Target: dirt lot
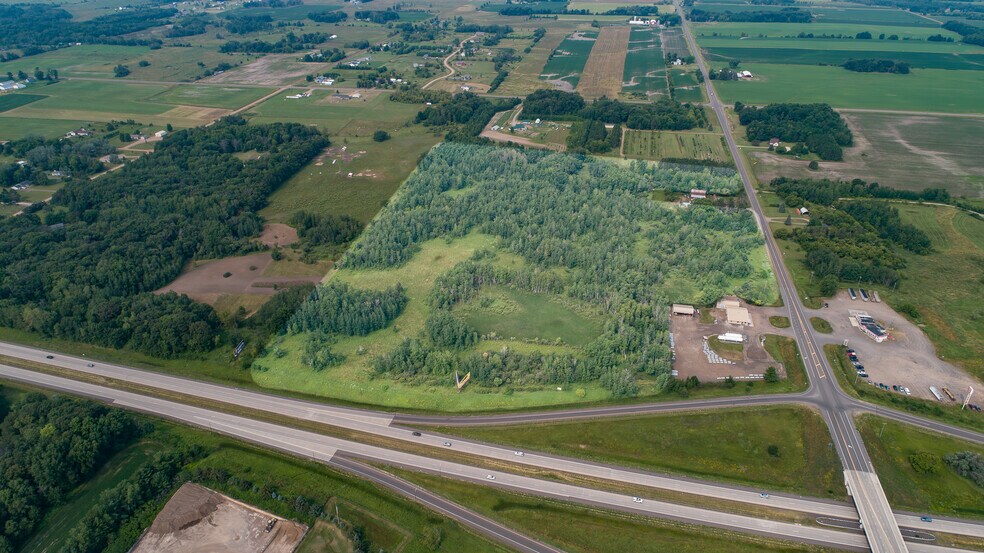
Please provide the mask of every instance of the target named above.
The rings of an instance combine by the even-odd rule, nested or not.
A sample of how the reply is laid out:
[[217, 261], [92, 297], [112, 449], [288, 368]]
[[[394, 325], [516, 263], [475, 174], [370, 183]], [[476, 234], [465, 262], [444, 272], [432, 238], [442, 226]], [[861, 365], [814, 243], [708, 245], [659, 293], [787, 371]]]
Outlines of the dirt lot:
[[[152, 525], [130, 553], [177, 553], [181, 552], [214, 553], [290, 553], [295, 550], [307, 531], [307, 527], [262, 511], [195, 484], [186, 483], [175, 493], [155, 519]], [[271, 531], [265, 530], [270, 520], [276, 521]]]
[[621, 90], [625, 59], [631, 28], [627, 26], [606, 26], [601, 29], [582, 72], [577, 89], [580, 94], [586, 98], [597, 98], [603, 96], [613, 98], [617, 96]]
[[288, 225], [280, 223], [271, 223], [264, 226], [263, 231], [257, 240], [267, 246], [286, 246], [295, 243], [299, 240], [298, 235], [296, 230]]
[[[922, 330], [897, 313], [885, 303], [864, 302], [860, 299], [852, 301], [845, 291], [828, 301], [829, 307], [819, 310], [808, 311], [811, 316], [820, 316], [827, 320], [834, 329], [830, 336], [819, 335], [820, 342], [841, 344], [846, 338], [849, 347], [855, 349], [872, 382], [909, 387], [913, 396], [935, 400], [929, 389], [932, 384], [939, 388], [948, 387], [959, 400], [970, 386], [982, 391], [984, 385], [955, 366], [938, 358], [931, 342]], [[865, 311], [889, 330], [891, 338], [879, 344], [851, 325], [848, 313], [850, 309]]]
[[[779, 329], [772, 327], [768, 320], [769, 315], [779, 314], [780, 309], [748, 307], [753, 323], [752, 327], [727, 324], [724, 309], [703, 309], [711, 313], [715, 323], [701, 323], [699, 317], [671, 316], [671, 331], [674, 337], [676, 359], [672, 367], [678, 372], [680, 380], [696, 375], [701, 381], [711, 382], [731, 376], [737, 378], [763, 374], [769, 366], [781, 367], [780, 363], [772, 360], [761, 344], [765, 334], [790, 335], [789, 329]], [[743, 360], [732, 364], [711, 363], [703, 350], [704, 338], [725, 333], [733, 332], [745, 335], [746, 341], [744, 345]], [[785, 374], [784, 368], [779, 372], [784, 378]]]
[[[211, 305], [215, 304], [221, 296], [228, 294], [240, 294], [273, 295], [277, 290], [290, 285], [305, 282], [319, 283], [323, 275], [289, 276], [265, 277], [264, 272], [273, 261], [269, 251], [245, 256], [227, 258], [205, 262], [183, 273], [173, 283], [155, 292], [161, 293], [172, 291], [181, 294], [185, 294], [197, 301]], [[224, 273], [231, 273], [227, 278]]]
[[244, 66], [215, 75], [204, 80], [206, 82], [233, 83], [260, 85], [277, 85], [288, 84], [308, 74], [317, 74], [327, 69], [330, 64], [320, 64], [297, 62], [297, 54], [268, 54]]

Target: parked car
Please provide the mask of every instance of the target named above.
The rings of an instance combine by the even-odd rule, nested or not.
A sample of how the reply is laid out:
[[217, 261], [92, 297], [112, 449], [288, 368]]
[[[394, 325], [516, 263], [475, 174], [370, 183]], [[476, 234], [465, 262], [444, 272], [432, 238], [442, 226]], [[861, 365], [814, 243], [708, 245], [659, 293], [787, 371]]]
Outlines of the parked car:
[[909, 388], [907, 387], [902, 387], [902, 389], [906, 395], [911, 395], [911, 392]]
[[849, 354], [855, 354], [855, 350], [851, 349], [847, 349], [846, 352]]
[[854, 366], [858, 372], [863, 372], [865, 371], [865, 367], [863, 365], [859, 364], [858, 364]]
[[896, 385], [892, 385], [892, 390], [897, 392], [898, 390], [899, 392], [899, 387]]
[[869, 376], [866, 372], [860, 371], [858, 371], [857, 375], [861, 378], [868, 378]]

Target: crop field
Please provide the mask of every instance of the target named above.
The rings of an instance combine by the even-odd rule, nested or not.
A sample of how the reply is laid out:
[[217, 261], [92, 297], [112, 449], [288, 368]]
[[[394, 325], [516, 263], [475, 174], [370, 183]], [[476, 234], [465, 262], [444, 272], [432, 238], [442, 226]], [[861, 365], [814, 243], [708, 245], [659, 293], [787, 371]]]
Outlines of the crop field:
[[[467, 438], [525, 449], [659, 472], [668, 472], [731, 482], [778, 491], [782, 490], [808, 495], [840, 499], [846, 495], [836, 454], [827, 447], [830, 439], [827, 429], [818, 413], [794, 406], [759, 410], [735, 410], [712, 413], [691, 413], [571, 423], [442, 428], [442, 432]], [[779, 456], [773, 457], [766, 452], [769, 445], [779, 445]]]
[[958, 71], [934, 69], [922, 69], [906, 75], [863, 73], [847, 71], [839, 67], [821, 67], [779, 64], [743, 64], [742, 68], [751, 71], [756, 78], [750, 81], [719, 81], [715, 85], [725, 103], [738, 101], [754, 104], [764, 104], [782, 102], [826, 102], [837, 108], [857, 108], [954, 113], [984, 113], [984, 105], [980, 100], [979, 90], [984, 89], [984, 71]]
[[702, 88], [698, 86], [694, 86], [690, 87], [675, 87], [673, 90], [673, 96], [677, 101], [686, 103], [690, 102], [695, 103], [704, 101], [705, 97]]
[[625, 57], [622, 92], [627, 93], [666, 94], [667, 88], [665, 61], [660, 39], [660, 32], [650, 29], [632, 29], [628, 46], [628, 51]]
[[361, 131], [355, 127], [348, 128], [348, 134], [371, 135], [374, 130], [394, 131], [413, 118], [422, 107], [421, 105], [405, 104], [390, 101], [387, 92], [361, 91], [363, 97], [347, 99], [335, 97], [333, 91], [323, 90], [314, 90], [312, 97], [297, 99], [286, 99], [287, 91], [283, 96], [277, 95], [250, 109], [247, 114], [253, 120], [260, 123], [283, 121], [314, 124], [334, 134], [342, 133], [352, 122], [365, 122]]
[[707, 133], [690, 133], [663, 131], [653, 131], [627, 130], [625, 135], [623, 150], [627, 157], [651, 160], [659, 160], [667, 158], [678, 158], [726, 162], [731, 160], [728, 150], [723, 144], [722, 135]]
[[11, 110], [24, 105], [46, 98], [47, 96], [35, 94], [23, 93], [8, 93], [0, 96], [0, 113]]
[[665, 54], [674, 53], [681, 57], [685, 57], [692, 54], [681, 30], [676, 27], [666, 29], [661, 32], [661, 38], [663, 50]]
[[855, 146], [845, 150], [844, 161], [837, 163], [821, 163], [818, 172], [807, 169], [807, 162], [763, 152], [750, 154], [755, 158], [754, 170], [760, 181], [767, 182], [781, 174], [799, 178], [828, 178], [849, 180], [861, 175], [867, 180], [898, 188], [921, 190], [929, 186], [946, 188], [951, 194], [974, 198], [984, 198], [984, 165], [979, 154], [984, 148], [984, 118], [923, 115], [890, 114], [854, 111], [842, 113], [854, 132]]
[[963, 54], [953, 53], [900, 51], [890, 50], [837, 50], [826, 48], [816, 50], [803, 48], [768, 48], [751, 47], [753, 43], [747, 42], [748, 47], [732, 48], [711, 48], [709, 57], [710, 61], [728, 61], [734, 59], [751, 63], [771, 63], [817, 65], [821, 64], [840, 65], [851, 59], [886, 58], [907, 63], [914, 69], [984, 70], [984, 53]]
[[[818, 23], [854, 23], [925, 27], [939, 27], [937, 23], [913, 13], [898, 9], [885, 9], [806, 5], [800, 6], [796, 6], [811, 12], [814, 16], [814, 21], [810, 25]], [[778, 6], [730, 3], [718, 3], [700, 2], [695, 7], [710, 12], [718, 12], [729, 11], [734, 12], [757, 11], [780, 11], [789, 6]]]
[[[695, 23], [693, 29], [695, 38], [702, 46], [705, 39], [728, 37], [738, 40], [781, 39], [795, 39], [802, 33], [811, 33], [815, 36], [826, 35], [841, 35], [853, 37], [862, 32], [870, 32], [874, 38], [869, 40], [857, 39], [801, 39], [815, 41], [821, 50], [826, 41], [843, 42], [847, 40], [854, 40], [859, 48], [869, 47], [873, 44], [886, 43], [895, 43], [899, 49], [906, 49], [910, 41], [925, 44], [927, 37], [938, 34], [953, 38], [955, 43], [939, 43], [940, 47], [958, 48], [959, 35], [936, 26], [930, 27], [905, 27], [901, 26], [865, 24], [850, 21], [841, 23], [812, 23], [808, 24], [790, 23], [735, 22]], [[883, 33], [887, 36], [895, 34], [900, 38], [896, 41], [879, 40], [878, 36]]]
[[627, 26], [605, 26], [600, 31], [585, 65], [577, 87], [578, 92], [587, 99], [592, 99], [604, 96], [613, 98], [617, 96], [622, 86], [622, 79], [631, 28]]
[[[970, 480], [957, 474], [942, 461], [942, 457], [949, 454], [970, 451], [984, 456], [984, 447], [872, 415], [864, 415], [858, 419], [857, 425], [868, 449], [875, 469], [893, 508], [920, 513], [930, 513], [957, 517], [984, 518], [981, 489]], [[924, 454], [936, 459], [939, 465], [935, 473], [917, 472], [910, 462], [910, 455]]]
[[553, 52], [543, 69], [540, 78], [558, 84], [563, 81], [572, 88], [577, 85], [594, 44], [598, 34], [597, 32], [579, 32], [564, 39]]
[[[606, 340], [612, 314], [594, 298], [574, 294], [582, 267], [560, 267], [516, 246], [522, 253], [506, 248], [511, 226], [476, 227], [478, 219], [487, 220], [486, 211], [502, 203], [530, 207], [531, 183], [543, 181], [529, 172], [565, 173], [550, 169], [556, 164], [581, 163], [577, 157], [540, 151], [523, 152], [445, 143], [432, 151], [327, 278], [334, 289], [342, 283], [368, 293], [401, 287], [406, 299], [389, 321], [364, 333], [332, 333], [330, 345], [311, 345], [313, 326], [324, 320], [315, 298], [299, 310], [300, 317], [286, 336], [278, 337], [253, 367], [252, 378], [261, 386], [326, 396], [349, 402], [374, 403], [400, 408], [465, 411], [499, 408], [516, 408], [603, 400], [610, 394], [594, 377], [578, 376], [574, 387], [568, 379], [558, 385], [548, 375], [565, 368], [536, 369], [544, 355], [554, 363], [569, 363], [589, 355]], [[599, 176], [598, 181], [633, 183], [629, 196], [619, 188], [599, 196], [602, 204], [587, 217], [620, 218], [623, 208], [640, 208], [635, 186], [690, 188], [694, 178], [730, 190], [738, 184], [732, 177], [659, 168], [658, 181], [650, 166], [592, 160], [599, 172], [619, 174], [617, 179]], [[657, 287], [676, 298], [716, 298], [727, 289], [749, 295], [770, 287], [771, 275], [759, 273], [751, 262], [739, 272], [714, 278], [678, 269], [664, 279], [640, 277], [631, 281]], [[477, 375], [462, 394], [456, 392], [447, 364], [403, 377], [392, 374], [387, 364], [411, 343], [432, 352], [420, 359], [442, 359], [465, 372], [477, 371], [467, 363], [497, 362], [491, 355], [525, 356], [484, 375]], [[713, 234], [726, 251], [760, 248], [753, 241], [731, 240], [730, 235], [755, 236], [755, 225], [745, 213], [719, 216], [739, 218]], [[496, 285], [479, 286], [457, 300], [436, 300], [457, 286], [444, 283], [470, 271], [495, 271]], [[689, 225], [672, 210], [648, 202], [637, 218], [656, 218], [638, 228], [638, 232], [655, 233], [661, 224]], [[538, 203], [539, 217], [551, 221], [560, 215], [555, 206], [570, 201], [579, 206], [587, 189], [577, 188], [575, 200], [555, 195], [551, 186]], [[409, 245], [387, 235], [394, 229], [403, 227], [411, 205], [427, 196], [414, 227], [422, 231]], [[435, 329], [449, 323], [443, 317], [458, 321], [469, 340], [450, 346], [434, 337]], [[634, 236], [620, 231], [640, 256], [663, 256], [663, 247], [647, 246], [654, 234]], [[594, 238], [566, 238], [571, 254], [621, 238], [608, 235]], [[452, 234], [430, 226], [437, 213], [455, 213], [456, 228]], [[335, 361], [314, 371], [308, 356], [329, 346]], [[428, 191], [439, 174], [461, 184], [435, 194]], [[658, 394], [660, 380], [640, 375], [640, 393]], [[477, 168], [506, 162], [499, 157], [518, 157], [509, 171]], [[623, 228], [626, 224], [613, 222], [604, 228]], [[652, 321], [655, 333], [665, 321]], [[554, 240], [542, 241], [548, 253]], [[511, 216], [526, 220], [525, 210]], [[531, 282], [523, 275], [541, 275]], [[563, 217], [570, 218], [570, 211], [563, 207]], [[278, 214], [290, 209], [277, 207]]]
[[150, 98], [154, 102], [170, 104], [199, 106], [230, 109], [239, 108], [268, 94], [274, 90], [266, 88], [239, 88], [232, 86], [208, 86], [182, 85], [167, 90]]

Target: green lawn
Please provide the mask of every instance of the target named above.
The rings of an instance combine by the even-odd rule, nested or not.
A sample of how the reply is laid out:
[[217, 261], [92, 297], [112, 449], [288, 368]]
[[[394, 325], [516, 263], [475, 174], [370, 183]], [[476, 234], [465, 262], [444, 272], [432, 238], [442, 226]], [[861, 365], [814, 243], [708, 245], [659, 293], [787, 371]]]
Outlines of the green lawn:
[[240, 88], [233, 86], [184, 85], [171, 88], [153, 97], [152, 101], [167, 104], [187, 105], [231, 109], [236, 109], [256, 100], [273, 91], [273, 88]]
[[36, 532], [20, 551], [23, 553], [41, 553], [61, 550], [72, 529], [98, 501], [101, 493], [121, 483], [130, 477], [152, 458], [153, 454], [160, 447], [160, 443], [140, 442], [121, 451], [108, 462], [87, 482], [71, 493], [65, 503], [52, 510], [40, 527], [40, 531]]
[[818, 332], [825, 334], [831, 334], [833, 330], [829, 322], [822, 318], [818, 317], [811, 317], [810, 322], [814, 329]]
[[458, 310], [464, 320], [482, 335], [493, 333], [506, 338], [554, 340], [558, 339], [564, 343], [575, 346], [583, 346], [598, 336], [602, 330], [603, 317], [599, 314], [591, 316], [592, 309], [587, 306], [575, 307], [563, 304], [560, 299], [544, 294], [536, 294], [512, 288], [494, 286], [483, 290], [480, 296]]
[[519, 531], [573, 553], [602, 553], [621, 552], [644, 553], [706, 553], [710, 552], [751, 553], [804, 552], [821, 553], [829, 550], [814, 546], [784, 542], [699, 526], [612, 512], [487, 488], [439, 477], [394, 469], [392, 472]]
[[963, 71], [924, 69], [905, 75], [850, 72], [839, 67], [781, 64], [743, 63], [742, 68], [752, 72], [756, 78], [749, 81], [718, 81], [715, 85], [725, 103], [741, 102], [755, 104], [783, 102], [825, 102], [839, 108], [857, 108], [956, 113], [984, 113], [984, 105], [980, 101], [978, 91], [984, 88], [984, 71]]
[[807, 379], [803, 362], [796, 343], [792, 338], [777, 335], [767, 334], [765, 337], [764, 347], [773, 359], [780, 361], [786, 370], [789, 383], [795, 388], [805, 388], [807, 384]]
[[971, 518], [984, 518], [984, 490], [970, 480], [960, 476], [943, 463], [936, 473], [925, 473], [916, 471], [910, 462], [910, 455], [926, 452], [941, 457], [951, 453], [969, 451], [984, 455], [984, 447], [872, 415], [863, 415], [857, 422], [871, 459], [891, 505], [895, 508], [910, 511]]
[[[365, 154], [348, 162], [327, 160], [320, 166], [314, 162], [302, 169], [270, 196], [268, 205], [259, 214], [271, 222], [286, 222], [294, 212], [302, 210], [335, 215], [348, 215], [365, 222], [371, 220], [383, 205], [416, 167], [418, 160], [440, 139], [419, 127], [411, 127], [394, 132], [391, 139], [382, 143], [376, 142], [367, 137], [349, 138], [331, 138], [334, 145], [343, 145], [353, 152], [365, 151]], [[372, 172], [373, 177], [347, 177], [348, 171], [354, 174]], [[401, 155], [391, 155], [396, 150]]]
[[791, 325], [790, 321], [788, 317], [780, 316], [770, 316], [769, 319], [771, 325], [776, 328], [789, 328]]
[[[822, 418], [814, 411], [798, 407], [771, 407], [752, 410], [727, 410], [567, 423], [442, 428], [445, 433], [531, 450], [659, 471], [668, 472], [822, 497], [843, 498], [846, 494], [836, 453], [827, 447], [830, 438]], [[775, 457], [766, 452], [771, 444], [779, 446], [779, 456]]]

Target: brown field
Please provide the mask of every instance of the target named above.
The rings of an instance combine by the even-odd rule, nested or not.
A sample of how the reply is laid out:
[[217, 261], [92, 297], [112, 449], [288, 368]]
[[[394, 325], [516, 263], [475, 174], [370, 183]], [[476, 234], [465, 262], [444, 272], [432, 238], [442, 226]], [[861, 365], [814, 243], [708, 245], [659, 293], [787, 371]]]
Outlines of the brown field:
[[[324, 274], [271, 276], [264, 274], [273, 262], [270, 252], [263, 252], [254, 254], [208, 261], [187, 270], [170, 284], [155, 293], [174, 292], [184, 294], [197, 301], [211, 305], [216, 305], [220, 297], [231, 294], [247, 294], [267, 296], [273, 295], [278, 289], [305, 282], [319, 283]], [[231, 273], [228, 277], [223, 275]]]
[[[292, 553], [303, 539], [307, 531], [306, 526], [254, 508], [196, 484], [185, 483], [166, 504], [147, 531], [131, 551], [135, 553], [162, 553], [195, 551], [215, 553]], [[275, 520], [273, 527], [267, 532], [268, 523]]]
[[592, 49], [581, 76], [577, 88], [578, 92], [586, 98], [591, 99], [606, 96], [610, 98], [616, 97], [621, 90], [625, 59], [631, 28], [627, 26], [607, 26], [601, 28], [599, 35]]
[[268, 223], [264, 228], [258, 239], [258, 241], [269, 247], [279, 246], [283, 247], [294, 243], [299, 240], [297, 230], [286, 224], [280, 223]]

